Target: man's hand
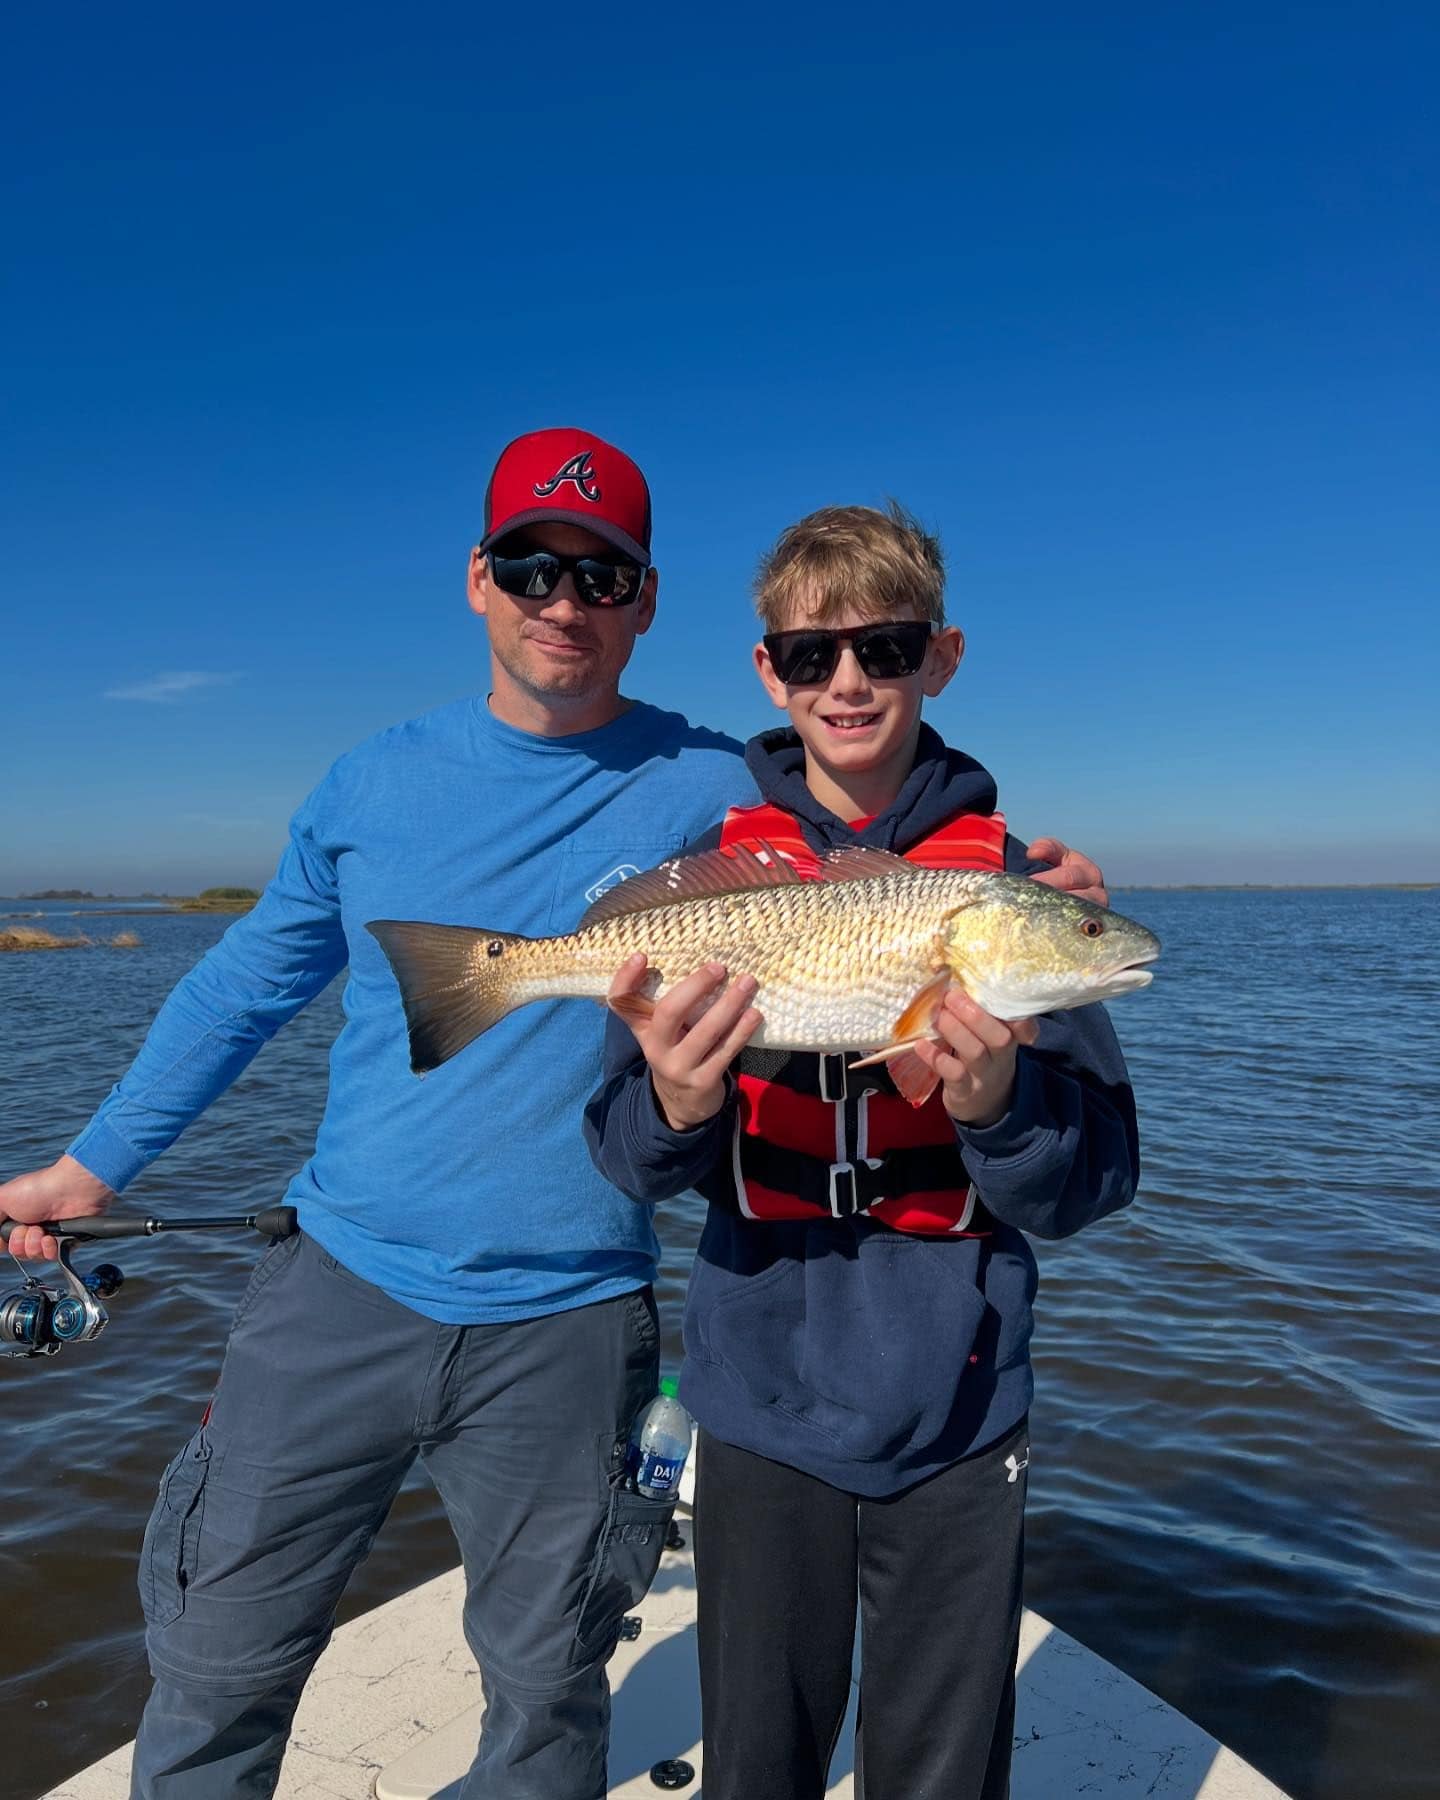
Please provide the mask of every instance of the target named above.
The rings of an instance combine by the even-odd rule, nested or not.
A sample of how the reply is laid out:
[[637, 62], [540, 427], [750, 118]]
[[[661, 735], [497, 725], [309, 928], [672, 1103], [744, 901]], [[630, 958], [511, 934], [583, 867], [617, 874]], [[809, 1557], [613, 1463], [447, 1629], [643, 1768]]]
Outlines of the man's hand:
[[1082, 853], [1071, 849], [1060, 840], [1052, 837], [1041, 837], [1027, 847], [1027, 856], [1033, 860], [1049, 862], [1058, 866], [1035, 873], [1032, 879], [1103, 906], [1108, 906], [1108, 896], [1101, 869]]
[[56, 1238], [37, 1229], [41, 1222], [104, 1213], [116, 1197], [115, 1192], [69, 1155], [63, 1155], [49, 1167], [20, 1175], [0, 1185], [0, 1219], [19, 1221], [8, 1240], [8, 1250], [18, 1258], [54, 1259], [59, 1251]]
[[[711, 962], [676, 984], [655, 1006], [648, 1020], [625, 1015], [650, 1068], [653, 1089], [662, 1114], [673, 1131], [691, 1129], [716, 1115], [725, 1101], [725, 1070], [761, 1024], [761, 1014], [749, 1006], [759, 986], [749, 975], [739, 975], [725, 987], [727, 972], [723, 965]], [[609, 1001], [638, 993], [646, 980], [647, 958], [639, 952], [625, 961], [610, 986]], [[706, 1009], [703, 1004], [722, 987], [726, 990]]]
[[943, 1103], [947, 1112], [958, 1122], [980, 1128], [997, 1122], [1008, 1111], [1014, 1091], [1018, 1047], [1035, 1043], [1039, 1028], [1033, 1019], [1004, 1022], [983, 1011], [959, 986], [950, 986], [937, 1018], [936, 1029], [943, 1042], [924, 1041], [915, 1046], [915, 1055], [941, 1079]]

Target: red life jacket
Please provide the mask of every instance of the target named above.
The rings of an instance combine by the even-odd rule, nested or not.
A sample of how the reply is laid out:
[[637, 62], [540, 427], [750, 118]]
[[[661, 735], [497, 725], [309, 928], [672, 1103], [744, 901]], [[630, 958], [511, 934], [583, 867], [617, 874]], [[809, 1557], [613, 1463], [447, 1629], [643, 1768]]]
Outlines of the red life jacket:
[[[739, 1101], [726, 1203], [755, 1220], [794, 1220], [822, 1216], [847, 1217], [861, 1212], [899, 1231], [924, 1235], [985, 1235], [992, 1227], [960, 1160], [953, 1126], [938, 1089], [918, 1110], [899, 1095], [883, 1065], [854, 1071], [847, 1055], [746, 1049], [737, 1061]], [[999, 815], [960, 814], [905, 852], [906, 860], [928, 868], [1004, 869], [1005, 820]], [[793, 816], [770, 804], [730, 810], [722, 828], [721, 849], [742, 846], [763, 856], [768, 847], [807, 874], [821, 866]], [[721, 1180], [705, 1188], [713, 1200]]]

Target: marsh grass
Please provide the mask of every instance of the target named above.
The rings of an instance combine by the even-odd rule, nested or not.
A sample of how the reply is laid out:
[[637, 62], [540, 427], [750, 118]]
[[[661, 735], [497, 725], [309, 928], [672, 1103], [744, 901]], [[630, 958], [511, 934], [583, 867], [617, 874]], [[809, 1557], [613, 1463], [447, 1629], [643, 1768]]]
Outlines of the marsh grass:
[[[66, 949], [95, 946], [96, 940], [80, 933], [59, 935], [33, 927], [14, 926], [0, 929], [0, 953], [11, 952]], [[143, 942], [136, 932], [125, 929], [106, 941], [109, 946], [124, 949], [139, 948]]]
[[241, 914], [251, 910], [260, 897], [258, 890], [236, 886], [220, 886], [203, 889], [196, 897], [179, 900], [178, 910], [185, 912], [216, 912]]
[[83, 934], [58, 935], [32, 927], [15, 926], [0, 930], [0, 952], [15, 951], [63, 949], [90, 946], [92, 940]]

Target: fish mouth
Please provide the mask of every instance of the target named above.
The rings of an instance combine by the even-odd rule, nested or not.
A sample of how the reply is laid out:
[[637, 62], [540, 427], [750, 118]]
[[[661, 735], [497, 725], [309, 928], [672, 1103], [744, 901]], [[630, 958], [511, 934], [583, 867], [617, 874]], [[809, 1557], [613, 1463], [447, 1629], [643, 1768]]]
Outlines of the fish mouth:
[[1135, 966], [1131, 966], [1120, 970], [1109, 976], [1101, 984], [1107, 997], [1138, 990], [1153, 983], [1153, 975], [1149, 970]]
[[1158, 946], [1130, 959], [1127, 963], [1117, 968], [1105, 976], [1100, 984], [1107, 996], [1135, 991], [1151, 984], [1153, 975], [1146, 965], [1154, 962], [1161, 953]]

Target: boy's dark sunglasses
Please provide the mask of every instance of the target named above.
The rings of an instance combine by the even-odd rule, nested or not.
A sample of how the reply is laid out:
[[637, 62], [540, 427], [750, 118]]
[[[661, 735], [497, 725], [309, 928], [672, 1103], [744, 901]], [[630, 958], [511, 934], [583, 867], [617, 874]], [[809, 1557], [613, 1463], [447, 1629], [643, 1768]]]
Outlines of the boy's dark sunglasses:
[[930, 621], [896, 621], [843, 630], [815, 628], [765, 634], [763, 641], [777, 676], [787, 685], [811, 685], [829, 680], [839, 659], [841, 644], [849, 643], [864, 674], [871, 679], [893, 679], [914, 674], [921, 668], [934, 627]]
[[549, 599], [566, 573], [571, 574], [579, 601], [590, 607], [622, 607], [634, 603], [640, 594], [647, 569], [628, 559], [611, 560], [589, 556], [571, 557], [544, 551], [509, 555], [491, 550], [489, 560], [494, 580], [503, 591], [515, 597]]

